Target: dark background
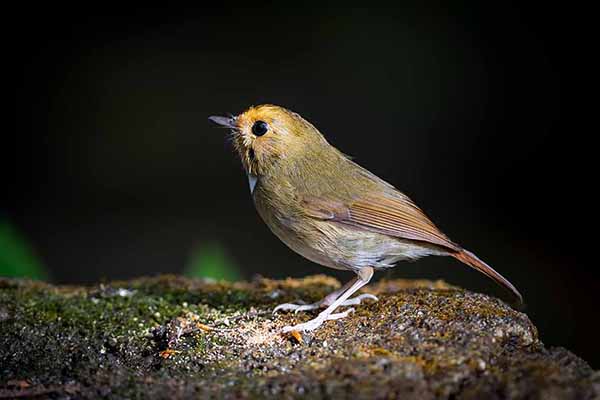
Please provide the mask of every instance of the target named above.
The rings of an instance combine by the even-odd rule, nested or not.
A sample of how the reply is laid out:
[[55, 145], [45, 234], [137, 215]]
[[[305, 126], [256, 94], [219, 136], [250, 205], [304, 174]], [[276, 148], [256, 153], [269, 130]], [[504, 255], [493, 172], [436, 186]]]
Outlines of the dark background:
[[[288, 250], [259, 219], [250, 200], [246, 178], [222, 131], [206, 122], [209, 115], [241, 112], [250, 105], [268, 102], [291, 108], [316, 125], [332, 143], [364, 166], [410, 195], [453, 240], [466, 246], [511, 280], [525, 296], [525, 309], [547, 344], [566, 346], [598, 368], [600, 360], [596, 344], [598, 269], [589, 256], [585, 228], [594, 213], [583, 204], [590, 195], [590, 143], [581, 140], [583, 107], [581, 77], [589, 52], [577, 32], [580, 10], [480, 6], [385, 9], [250, 7], [230, 3], [221, 8], [196, 10], [130, 9], [96, 11], [61, 8], [26, 10], [5, 17], [12, 28], [6, 39], [14, 53], [4, 62], [16, 68], [13, 76], [5, 76], [6, 83], [16, 85], [16, 147], [7, 146], [11, 166], [2, 214], [28, 240], [56, 283], [80, 283], [181, 271], [193, 248], [204, 242], [218, 242], [247, 279], [255, 273], [278, 278], [325, 272], [347, 280], [351, 276], [314, 265]], [[432, 258], [397, 266], [387, 277], [439, 278], [472, 289], [510, 298], [486, 278], [448, 258]]]

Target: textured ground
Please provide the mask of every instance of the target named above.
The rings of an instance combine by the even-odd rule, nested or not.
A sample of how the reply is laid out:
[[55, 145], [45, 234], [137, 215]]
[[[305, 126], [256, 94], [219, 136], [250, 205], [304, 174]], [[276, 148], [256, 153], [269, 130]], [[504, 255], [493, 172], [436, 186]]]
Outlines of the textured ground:
[[563, 348], [546, 348], [538, 339], [537, 331], [527, 317], [494, 298], [448, 286], [442, 282], [394, 280], [370, 285], [367, 291], [379, 295], [380, 302], [362, 304], [348, 319], [327, 322], [321, 330], [296, 336], [279, 334], [283, 326], [307, 320], [312, 314], [281, 314], [273, 317], [269, 311], [278, 303], [301, 300], [315, 301], [340, 284], [335, 280], [321, 276], [281, 281], [261, 279], [248, 283], [214, 283], [167, 276], [88, 287], [57, 287], [28, 281], [0, 280], [0, 398], [26, 397], [45, 398], [180, 398], [209, 397], [230, 398], [263, 397], [449, 399], [590, 399], [600, 397], [600, 372], [595, 372], [582, 360]]

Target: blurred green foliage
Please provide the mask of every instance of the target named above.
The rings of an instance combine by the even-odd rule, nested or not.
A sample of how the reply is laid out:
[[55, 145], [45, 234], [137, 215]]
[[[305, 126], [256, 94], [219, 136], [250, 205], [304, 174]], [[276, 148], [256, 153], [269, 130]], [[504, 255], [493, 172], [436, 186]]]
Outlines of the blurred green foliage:
[[241, 279], [242, 275], [239, 269], [228, 255], [223, 246], [217, 243], [205, 243], [194, 249], [184, 270], [184, 275], [190, 277], [211, 278], [217, 280], [235, 281]]
[[6, 220], [0, 220], [0, 276], [9, 277], [21, 277], [35, 279], [48, 279], [48, 274], [46, 270], [35, 254], [33, 250], [25, 238]]

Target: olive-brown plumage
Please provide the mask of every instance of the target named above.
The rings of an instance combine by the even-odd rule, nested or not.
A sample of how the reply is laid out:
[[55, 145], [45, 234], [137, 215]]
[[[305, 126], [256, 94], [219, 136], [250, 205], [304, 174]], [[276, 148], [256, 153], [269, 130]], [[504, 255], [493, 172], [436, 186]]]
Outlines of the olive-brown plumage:
[[317, 328], [326, 320], [341, 318], [347, 315], [352, 309], [342, 313], [333, 313], [338, 306], [357, 304], [366, 298], [376, 299], [373, 295], [350, 296], [368, 282], [375, 270], [391, 267], [398, 261], [416, 259], [429, 255], [449, 255], [487, 275], [510, 290], [521, 300], [521, 296], [512, 284], [474, 255], [448, 239], [408, 197], [389, 184], [355, 163], [327, 142], [315, 127], [298, 115], [284, 108], [272, 105], [261, 105], [250, 109], [235, 117], [211, 117], [212, 122], [231, 128], [234, 144], [248, 177], [252, 197], [259, 214], [275, 235], [293, 250], [315, 262], [328, 267], [353, 271], [358, 276], [340, 289], [319, 302], [309, 305], [282, 304], [275, 310], [303, 310], [327, 307], [317, 318], [284, 330], [309, 330]]

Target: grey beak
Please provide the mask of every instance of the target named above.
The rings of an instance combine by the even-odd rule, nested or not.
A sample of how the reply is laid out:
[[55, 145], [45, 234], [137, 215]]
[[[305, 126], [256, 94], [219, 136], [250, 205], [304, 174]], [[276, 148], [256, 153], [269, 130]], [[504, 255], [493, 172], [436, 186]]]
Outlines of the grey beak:
[[237, 127], [235, 123], [235, 117], [209, 116], [208, 120], [220, 126], [226, 127], [232, 129], [236, 129]]

